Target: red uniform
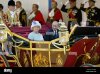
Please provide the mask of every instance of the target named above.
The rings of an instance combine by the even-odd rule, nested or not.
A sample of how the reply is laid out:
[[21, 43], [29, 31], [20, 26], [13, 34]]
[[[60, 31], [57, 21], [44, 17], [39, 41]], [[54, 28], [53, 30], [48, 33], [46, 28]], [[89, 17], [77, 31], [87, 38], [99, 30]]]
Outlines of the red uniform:
[[61, 19], [62, 21], [63, 19], [62, 14], [60, 10], [57, 8], [55, 11], [54, 20], [58, 20], [57, 21]]
[[44, 25], [45, 23], [45, 21], [41, 12], [39, 11], [38, 10], [35, 14], [35, 18], [34, 16], [33, 20], [38, 21], [42, 24], [40, 25]]
[[[63, 19], [61, 11], [60, 11], [57, 7], [54, 11], [53, 21], [57, 21], [62, 20], [63, 22]], [[49, 15], [48, 18], [49, 19], [50, 19]]]

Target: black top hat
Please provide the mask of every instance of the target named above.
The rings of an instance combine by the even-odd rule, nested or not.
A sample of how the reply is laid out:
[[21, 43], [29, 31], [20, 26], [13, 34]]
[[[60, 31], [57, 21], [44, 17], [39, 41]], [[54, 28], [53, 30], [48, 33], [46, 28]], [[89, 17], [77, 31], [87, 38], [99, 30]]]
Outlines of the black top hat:
[[15, 6], [15, 1], [11, 0], [9, 0], [8, 5], [9, 6]]
[[0, 3], [0, 8], [4, 9], [3, 8], [3, 5], [1, 4]]
[[71, 2], [76, 2], [76, 0], [68, 0]]
[[95, 3], [97, 1], [93, 0], [88, 0], [94, 2]]

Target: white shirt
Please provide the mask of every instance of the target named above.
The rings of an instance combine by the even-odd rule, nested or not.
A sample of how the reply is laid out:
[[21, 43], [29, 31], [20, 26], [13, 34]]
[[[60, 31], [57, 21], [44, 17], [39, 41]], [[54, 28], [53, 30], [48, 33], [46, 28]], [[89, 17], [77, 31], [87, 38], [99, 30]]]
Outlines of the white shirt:
[[15, 11], [10, 11], [11, 18], [14, 18], [15, 15]]
[[17, 10], [16, 8], [16, 12], [19, 17], [20, 11], [21, 13], [22, 8], [18, 8]]
[[33, 20], [31, 19], [34, 18], [36, 16], [34, 12], [31, 14], [30, 15], [28, 18], [29, 20]]
[[54, 9], [52, 9], [49, 14], [49, 17], [53, 17], [54, 15]]

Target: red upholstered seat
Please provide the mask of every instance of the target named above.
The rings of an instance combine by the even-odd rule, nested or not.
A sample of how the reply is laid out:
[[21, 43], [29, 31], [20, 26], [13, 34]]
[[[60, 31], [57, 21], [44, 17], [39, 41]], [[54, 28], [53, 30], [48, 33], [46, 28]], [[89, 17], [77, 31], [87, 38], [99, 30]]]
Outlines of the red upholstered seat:
[[[30, 26], [25, 27], [21, 27], [15, 26], [16, 27], [11, 27], [10, 30], [15, 33], [23, 37], [27, 38], [29, 33], [32, 31], [30, 27]], [[46, 31], [50, 28], [46, 25], [42, 25], [42, 29], [40, 31], [41, 34], [44, 35], [45, 35]]]
[[18, 33], [29, 32], [31, 31], [29, 26], [27, 27], [11, 27], [10, 30], [15, 33]]
[[23, 34], [21, 35], [25, 38], [28, 38], [28, 34]]
[[52, 24], [47, 22], [46, 25], [48, 28], [52, 28]]

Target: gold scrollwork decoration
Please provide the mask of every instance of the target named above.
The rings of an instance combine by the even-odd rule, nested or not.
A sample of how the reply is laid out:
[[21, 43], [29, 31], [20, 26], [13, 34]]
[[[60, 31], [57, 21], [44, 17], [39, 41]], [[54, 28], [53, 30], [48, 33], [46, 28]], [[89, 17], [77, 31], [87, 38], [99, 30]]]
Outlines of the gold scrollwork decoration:
[[33, 61], [34, 62], [34, 66], [37, 67], [48, 67], [49, 66], [49, 62], [48, 58], [40, 53], [38, 54], [36, 54]]
[[58, 54], [56, 60], [57, 67], [58, 66], [62, 66], [63, 64], [63, 60], [60, 54]]

